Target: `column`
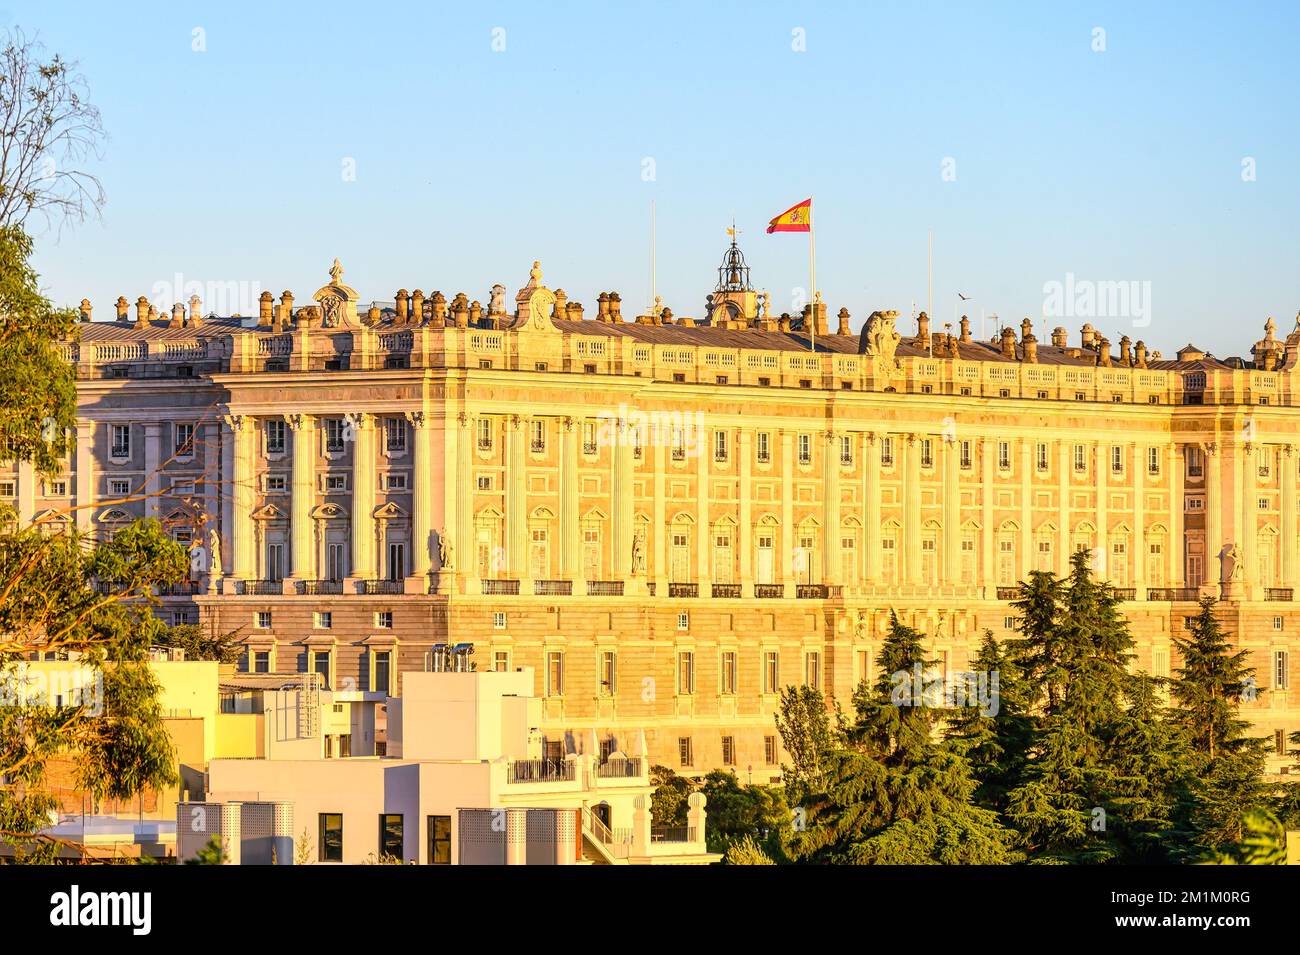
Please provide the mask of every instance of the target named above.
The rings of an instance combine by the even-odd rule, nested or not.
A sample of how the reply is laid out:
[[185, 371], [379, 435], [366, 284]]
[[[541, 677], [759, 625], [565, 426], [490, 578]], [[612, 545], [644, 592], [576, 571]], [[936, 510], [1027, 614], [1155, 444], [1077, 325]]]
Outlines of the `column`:
[[1184, 459], [1178, 444], [1172, 442], [1167, 449], [1167, 465], [1169, 477], [1170, 499], [1170, 524], [1168, 586], [1178, 588], [1185, 586], [1185, 558], [1184, 519], [1185, 510], [1184, 483], [1185, 470]]
[[17, 504], [20, 523], [24, 525], [31, 523], [35, 515], [36, 481], [36, 474], [34, 465], [28, 461], [18, 461], [16, 465], [17, 475]]
[[157, 422], [149, 422], [143, 425], [144, 442], [145, 497], [143, 514], [147, 517], [157, 517], [160, 512], [160, 502], [163, 484], [161, 466], [162, 459], [161, 448], [161, 424]]
[[1145, 476], [1147, 467], [1145, 447], [1139, 443], [1128, 446], [1132, 457], [1132, 479], [1134, 502], [1133, 510], [1134, 518], [1133, 551], [1132, 557], [1133, 565], [1132, 579], [1138, 600], [1143, 600], [1146, 596], [1146, 551], [1145, 528], [1146, 523], [1145, 506]]
[[440, 591], [454, 592], [453, 576], [461, 576], [466, 582], [466, 592], [473, 591], [479, 572], [479, 564], [477, 559], [473, 510], [474, 485], [471, 472], [477, 426], [465, 412], [459, 412], [454, 422], [448, 422], [447, 428], [452, 457], [450, 464], [457, 478], [452, 482], [448, 482], [445, 489], [444, 506], [450, 525], [442, 530], [453, 543], [452, 564], [449, 573], [440, 572], [439, 583]]
[[374, 512], [375, 500], [374, 416], [366, 413], [355, 413], [347, 418], [353, 436], [352, 459], [352, 474], [351, 553], [350, 576], [357, 581], [372, 579], [376, 577]]
[[512, 414], [506, 421], [506, 459], [505, 478], [507, 491], [506, 536], [506, 552], [507, 578], [520, 580], [520, 593], [532, 593], [532, 584], [527, 565], [528, 543], [526, 508], [527, 480], [525, 465], [525, 445], [528, 423], [526, 419]]
[[782, 582], [790, 593], [791, 583], [794, 579], [793, 553], [797, 542], [797, 530], [794, 525], [793, 512], [794, 478], [793, 435], [789, 430], [782, 430], [780, 434], [782, 479], [782, 555], [780, 571]]
[[709, 484], [710, 464], [712, 453], [710, 435], [706, 428], [696, 438], [696, 470], [697, 502], [695, 536], [696, 566], [695, 581], [699, 587], [701, 596], [711, 596], [710, 551], [710, 488]]
[[[560, 515], [560, 579], [579, 581], [583, 574], [581, 547], [579, 506], [580, 500], [580, 480], [578, 474], [578, 438], [574, 419], [569, 415], [560, 420], [559, 475]], [[585, 582], [574, 587], [574, 593], [584, 593]]]
[[666, 477], [668, 462], [669, 429], [655, 426], [647, 433], [646, 453], [651, 456], [653, 464], [653, 526], [651, 530], [651, 538], [646, 544], [653, 549], [653, 571], [657, 597], [667, 597], [669, 571], [666, 556], [667, 552], [666, 543], [668, 532], [666, 524]]
[[1024, 437], [1019, 440], [1020, 450], [1020, 537], [1019, 545], [1020, 555], [1020, 580], [1027, 580], [1031, 569], [1035, 566], [1032, 499], [1033, 478], [1036, 466], [1034, 459], [1034, 443], [1030, 438]]
[[1281, 530], [1281, 562], [1282, 586], [1288, 588], [1296, 588], [1296, 534], [1297, 530], [1296, 465], [1293, 455], [1293, 447], [1288, 444], [1283, 448], [1280, 456], [1282, 513]]
[[903, 492], [904, 509], [903, 550], [905, 573], [904, 582], [914, 586], [920, 582], [920, 525], [921, 521], [920, 496], [920, 476], [918, 439], [916, 434], [908, 433], [900, 444], [900, 451], [903, 456], [902, 474], [904, 475]]
[[298, 580], [311, 580], [316, 578], [313, 555], [314, 541], [311, 512], [315, 496], [315, 481], [316, 431], [314, 417], [306, 414], [291, 414], [284, 417], [292, 432], [291, 563], [293, 577]]
[[1069, 442], [1059, 440], [1057, 444], [1058, 458], [1058, 537], [1056, 547], [1055, 569], [1058, 576], [1063, 577], [1069, 574], [1071, 524], [1070, 489], [1070, 479], [1072, 464], [1070, 457], [1071, 452]]
[[828, 584], [841, 584], [840, 535], [841, 530], [840, 437], [832, 429], [824, 434], [823, 487], [823, 581]]
[[1240, 446], [1240, 467], [1241, 479], [1237, 513], [1240, 530], [1237, 535], [1239, 549], [1243, 555], [1242, 581], [1243, 591], [1241, 595], [1243, 599], [1255, 599], [1254, 589], [1258, 583], [1257, 552], [1257, 506], [1255, 498], [1257, 464], [1264, 447], [1247, 443]]
[[953, 437], [945, 436], [943, 446], [945, 476], [944, 481], [944, 519], [943, 523], [944, 545], [944, 581], [951, 586], [960, 586], [961, 498], [959, 478], [959, 443]]
[[993, 514], [995, 447], [993, 439], [986, 437], [980, 440], [981, 450], [982, 480], [981, 497], [982, 547], [981, 573], [980, 577], [987, 590], [986, 596], [991, 598], [994, 594], [998, 579], [998, 572], [995, 560], [995, 547], [996, 531]]
[[1111, 579], [1111, 574], [1107, 563], [1111, 557], [1109, 547], [1108, 475], [1110, 464], [1108, 459], [1107, 448], [1101, 441], [1095, 442], [1096, 482], [1096, 502], [1097, 548], [1100, 553], [1100, 560], [1095, 562], [1100, 571], [1099, 576], [1103, 579]]
[[230, 493], [226, 496], [230, 504], [230, 540], [232, 552], [226, 575], [235, 580], [253, 579], [256, 565], [252, 513], [255, 502], [254, 471], [255, 437], [256, 420], [246, 415], [229, 415], [224, 419], [229, 431], [227, 446], [230, 458], [229, 468], [222, 468], [230, 483]]
[[[614, 525], [613, 551], [611, 565], [614, 580], [627, 581], [630, 576], [633, 529], [634, 501], [632, 443], [628, 421], [621, 417], [614, 432], [615, 444], [613, 448], [611, 508]], [[707, 497], [707, 483], [705, 483], [701, 495], [701, 504], [706, 534], [708, 510]]]
[[864, 573], [867, 580], [874, 584], [878, 582], [879, 574], [881, 517], [880, 512], [880, 455], [878, 439], [876, 433], [867, 433], [862, 436], [863, 472], [863, 484], [865, 553]]
[[94, 506], [96, 499], [96, 463], [93, 450], [94, 426], [93, 422], [82, 419], [77, 422], [76, 431], [75, 460], [76, 473], [75, 482], [75, 523], [78, 530], [85, 534], [93, 528]]
[[1216, 442], [1210, 442], [1203, 446], [1204, 473], [1206, 496], [1205, 510], [1206, 520], [1206, 545], [1204, 581], [1213, 596], [1218, 597], [1220, 592], [1219, 583], [1224, 580], [1222, 563], [1219, 558], [1225, 545], [1223, 534], [1223, 506], [1220, 469], [1223, 457]]
[[417, 592], [427, 592], [427, 579], [433, 565], [433, 495], [432, 486], [435, 467], [432, 449], [433, 435], [429, 416], [422, 410], [407, 413], [405, 417], [410, 424], [413, 432], [412, 487], [412, 558], [411, 573], [419, 586]]
[[744, 598], [753, 598], [753, 568], [754, 532], [752, 520], [752, 432], [742, 427], [737, 434], [737, 444], [739, 483], [738, 494], [738, 527], [734, 545], [737, 550], [739, 566], [739, 580]]

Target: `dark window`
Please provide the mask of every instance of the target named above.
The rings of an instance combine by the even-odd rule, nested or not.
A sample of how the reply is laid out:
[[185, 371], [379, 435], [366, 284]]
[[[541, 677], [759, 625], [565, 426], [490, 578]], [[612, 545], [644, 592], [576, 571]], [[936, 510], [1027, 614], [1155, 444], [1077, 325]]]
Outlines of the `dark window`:
[[391, 355], [386, 357], [384, 367], [387, 369], [408, 369], [410, 366], [409, 356], [403, 356]]
[[375, 651], [374, 684], [372, 690], [385, 693], [390, 693], [390, 665], [391, 655], [390, 651]]
[[320, 813], [319, 818], [318, 861], [323, 862], [343, 862], [342, 844], [343, 840], [343, 821], [342, 814], [336, 813]]
[[399, 814], [381, 814], [379, 818], [379, 858], [390, 857], [403, 860], [404, 850], [403, 816]]
[[451, 817], [444, 815], [428, 816], [428, 864], [434, 864], [451, 865]]
[[269, 666], [269, 651], [256, 651], [254, 654], [254, 672], [261, 673], [268, 673], [270, 669]]

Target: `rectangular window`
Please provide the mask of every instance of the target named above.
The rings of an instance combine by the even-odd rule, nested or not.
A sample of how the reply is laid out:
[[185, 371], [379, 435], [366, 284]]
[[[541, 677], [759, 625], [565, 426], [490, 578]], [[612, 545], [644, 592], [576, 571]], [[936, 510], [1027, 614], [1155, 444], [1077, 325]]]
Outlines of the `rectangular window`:
[[253, 673], [270, 673], [270, 651], [253, 651]]
[[853, 442], [851, 436], [845, 435], [840, 436], [840, 460], [842, 465], [849, 466], [853, 465]]
[[812, 688], [817, 689], [821, 689], [821, 656], [819, 652], [813, 651], [805, 654], [805, 685]]
[[602, 696], [611, 697], [615, 695], [616, 689], [616, 655], [614, 651], [603, 651], [601, 655], [600, 668], [600, 691]]
[[1048, 444], [1039, 441], [1036, 446], [1036, 469], [1040, 472], [1047, 472], [1049, 469], [1049, 459]]
[[811, 445], [811, 436], [807, 434], [800, 434], [798, 437], [798, 462], [803, 465], [810, 464], [812, 460]]
[[547, 656], [546, 686], [547, 696], [555, 697], [562, 696], [564, 692], [564, 653], [560, 651], [548, 651]]
[[694, 655], [692, 651], [684, 651], [678, 653], [678, 671], [677, 690], [679, 695], [689, 695], [695, 693], [695, 678]]
[[894, 461], [893, 446], [893, 438], [887, 436], [882, 438], [881, 443], [881, 465], [885, 467], [891, 467]]
[[757, 461], [760, 463], [770, 463], [770, 434], [766, 432], [757, 432], [757, 439], [756, 447]]
[[120, 480], [111, 480], [109, 483], [109, 495], [115, 497], [120, 497], [129, 495], [131, 490], [130, 481]]
[[506, 629], [507, 623], [507, 617], [505, 611], [495, 611], [493, 614], [493, 627], [497, 630], [502, 630]]
[[323, 684], [327, 689], [330, 685], [330, 651], [312, 651], [310, 655], [311, 657], [311, 671], [320, 676]]
[[341, 813], [319, 813], [318, 862], [343, 862], [343, 817]]
[[1112, 446], [1111, 451], [1111, 471], [1115, 474], [1122, 474], [1124, 471], [1124, 455], [1122, 446]]
[[722, 746], [722, 764], [730, 766], [735, 765], [736, 760], [734, 736], [728, 735], [724, 735], [721, 740]]
[[510, 655], [509, 651], [503, 650], [494, 651], [493, 658], [493, 672], [510, 672]]
[[727, 435], [726, 431], [719, 430], [714, 432], [714, 461], [720, 463], [726, 463], [728, 456]]
[[998, 443], [998, 465], [999, 469], [1005, 471], [1010, 469], [1011, 465], [1009, 442], [1002, 441]]
[[346, 475], [326, 474], [324, 477], [324, 490], [328, 493], [346, 492], [347, 486], [346, 479]]
[[689, 612], [682, 611], [678, 614], [677, 621], [677, 630], [684, 632], [690, 630], [690, 621]]
[[129, 457], [131, 452], [130, 431], [130, 425], [116, 425], [111, 425], [111, 456], [117, 458]]
[[179, 456], [188, 456], [193, 455], [194, 425], [189, 423], [179, 423], [175, 425], [174, 440], [174, 453]]
[[264, 433], [267, 454], [283, 454], [286, 449], [286, 422], [282, 420], [266, 420]]
[[920, 440], [920, 463], [922, 468], [929, 468], [933, 466], [933, 445], [931, 439], [925, 438]]
[[972, 467], [972, 453], [971, 442], [967, 440], [960, 441], [960, 468], [964, 470], [970, 470]]
[[589, 455], [593, 455], [597, 453], [597, 436], [596, 423], [592, 421], [587, 421], [583, 423], [583, 453]]
[[325, 448], [327, 452], [341, 452], [344, 447], [344, 435], [345, 431], [344, 420], [340, 418], [324, 418]]
[[736, 680], [737, 676], [737, 654], [733, 650], [722, 653], [720, 670], [721, 682], [720, 690], [723, 695], [734, 695], [737, 690]]
[[431, 815], [427, 817], [428, 837], [428, 864], [439, 865], [450, 865], [452, 860], [451, 855], [451, 815]]
[[384, 420], [386, 449], [390, 452], [402, 452], [406, 450], [407, 444], [407, 423], [404, 418], [396, 417], [389, 417]]
[[346, 575], [344, 557], [344, 545], [340, 543], [329, 543], [326, 548], [327, 564], [327, 579], [331, 581], [341, 581]]
[[531, 424], [530, 452], [538, 454], [544, 453], [546, 449], [546, 424], [544, 420], [538, 419], [534, 419]]
[[265, 492], [274, 494], [287, 492], [287, 482], [285, 476], [281, 475], [267, 475], [265, 478]]
[[482, 451], [488, 451], [492, 450], [493, 444], [493, 431], [491, 419], [487, 418], [480, 418], [476, 420], [477, 443], [478, 449]]
[[391, 692], [391, 650], [373, 651], [374, 670], [373, 681], [371, 688], [371, 692], [381, 692], [388, 696]]
[[778, 759], [777, 738], [771, 734], [764, 737], [764, 754], [765, 764], [771, 766], [776, 764]]
[[255, 616], [255, 624], [258, 629], [270, 629], [272, 625], [272, 614], [268, 611], [258, 611]]
[[374, 618], [376, 628], [385, 629], [392, 629], [393, 625], [393, 613], [390, 611], [377, 611]]
[[1073, 448], [1073, 467], [1076, 472], [1083, 473], [1087, 472], [1087, 457], [1085, 445], [1077, 444]]
[[380, 814], [379, 819], [379, 856], [381, 860], [387, 857], [399, 860], [403, 859], [404, 849], [403, 816], [399, 814]]
[[1147, 449], [1147, 470], [1149, 475], [1156, 476], [1160, 475], [1160, 449], [1156, 447], [1151, 447]]
[[763, 693], [771, 695], [777, 694], [779, 685], [779, 655], [777, 651], [768, 651], [764, 654], [763, 677]]
[[689, 767], [693, 766], [693, 753], [692, 738], [688, 736], [683, 737], [679, 737], [679, 758], [681, 767]]
[[1289, 652], [1284, 650], [1274, 651], [1274, 685], [1278, 690], [1289, 690]]
[[324, 611], [314, 613], [314, 626], [319, 629], [328, 629], [332, 628], [332, 612]]

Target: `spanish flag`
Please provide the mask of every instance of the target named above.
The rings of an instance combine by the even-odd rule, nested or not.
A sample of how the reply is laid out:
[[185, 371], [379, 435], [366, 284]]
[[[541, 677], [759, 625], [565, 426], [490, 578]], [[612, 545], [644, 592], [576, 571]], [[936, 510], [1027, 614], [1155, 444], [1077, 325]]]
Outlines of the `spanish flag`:
[[776, 232], [807, 232], [811, 231], [812, 207], [812, 199], [809, 198], [789, 209], [770, 221], [769, 225], [766, 231], [770, 234]]

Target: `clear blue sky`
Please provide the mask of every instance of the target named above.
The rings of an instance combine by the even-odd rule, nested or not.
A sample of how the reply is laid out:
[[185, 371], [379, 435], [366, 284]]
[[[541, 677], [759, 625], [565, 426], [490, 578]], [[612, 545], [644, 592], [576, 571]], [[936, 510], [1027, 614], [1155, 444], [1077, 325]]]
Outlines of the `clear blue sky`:
[[[494, 281], [516, 290], [539, 258], [547, 281], [593, 309], [599, 290], [619, 290], [631, 315], [648, 300], [649, 201], [658, 202], [658, 291], [678, 315], [701, 315], [734, 213], [755, 278], [781, 312], [808, 277], [806, 236], [763, 234], [767, 219], [815, 193], [819, 284], [833, 311], [847, 305], [857, 327], [872, 309], [925, 307], [927, 229], [933, 229], [935, 327], [953, 319], [959, 290], [1007, 322], [1042, 315], [1046, 281], [1149, 281], [1152, 324], [1134, 332], [1126, 319], [1096, 321], [1116, 339], [1126, 332], [1168, 353], [1189, 339], [1221, 355], [1245, 353], [1270, 314], [1286, 334], [1300, 305], [1299, 9], [1294, 4], [820, 3], [543, 4], [10, 3], [0, 18], [39, 34], [50, 49], [79, 61], [112, 139], [96, 167], [109, 197], [101, 221], [39, 238], [38, 267], [53, 299], [64, 304], [89, 296], [103, 319], [120, 293], [132, 300], [179, 272], [188, 280], [252, 283], [309, 297], [337, 255], [363, 298], [391, 298], [398, 287], [485, 297]], [[1243, 183], [1242, 158], [1254, 158], [1258, 179]], [[792, 50], [795, 28], [805, 30], [806, 52]], [[1094, 52], [1094, 27], [1105, 29], [1105, 52]], [[193, 30], [202, 28], [206, 51], [193, 52]], [[343, 178], [344, 159], [355, 159], [355, 182]], [[942, 178], [945, 157], [955, 161], [955, 181]], [[505, 51], [492, 50], [496, 27], [504, 29]], [[654, 159], [655, 181], [643, 181], [645, 158]], [[1084, 319], [1064, 319], [1073, 341]]]

